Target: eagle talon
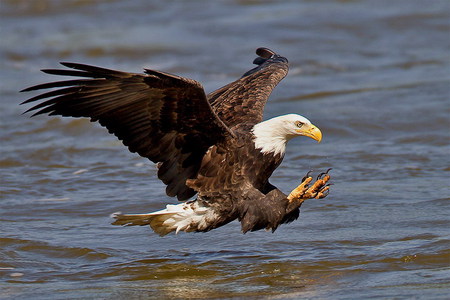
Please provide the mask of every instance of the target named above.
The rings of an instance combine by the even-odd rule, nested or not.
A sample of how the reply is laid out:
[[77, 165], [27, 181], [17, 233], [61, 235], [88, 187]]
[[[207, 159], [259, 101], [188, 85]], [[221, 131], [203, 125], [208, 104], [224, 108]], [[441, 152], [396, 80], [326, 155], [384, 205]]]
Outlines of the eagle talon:
[[309, 176], [310, 178], [310, 174], [314, 171], [310, 170], [309, 170], [306, 175], [302, 178], [301, 182], [304, 182]]
[[330, 169], [327, 169], [327, 171], [323, 172], [318, 175], [317, 180], [322, 179], [324, 179], [322, 178], [326, 175], [328, 175], [329, 171], [333, 169], [332, 168], [328, 168]]
[[329, 185], [325, 186], [322, 190], [318, 192], [315, 198], [317, 199], [321, 199], [326, 197], [327, 195], [328, 197], [329, 191], [329, 186], [327, 186]]
[[316, 181], [312, 184], [310, 184], [313, 179], [310, 175], [311, 171], [310, 170], [302, 180], [301, 184], [296, 188], [289, 194], [288, 199], [290, 202], [297, 201], [301, 203], [308, 199], [321, 199], [326, 197], [329, 193], [330, 186], [333, 184], [329, 183], [328, 182], [331, 176], [327, 173], [332, 169], [330, 167], [326, 172], [320, 173], [317, 177]]

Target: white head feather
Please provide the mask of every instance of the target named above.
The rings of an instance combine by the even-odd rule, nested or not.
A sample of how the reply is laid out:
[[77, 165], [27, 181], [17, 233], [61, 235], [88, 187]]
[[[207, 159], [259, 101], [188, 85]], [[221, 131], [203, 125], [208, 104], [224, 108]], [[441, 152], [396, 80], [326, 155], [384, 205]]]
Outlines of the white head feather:
[[316, 127], [306, 118], [297, 114], [287, 114], [270, 119], [257, 124], [253, 127], [252, 131], [255, 137], [254, 142], [256, 148], [261, 150], [263, 154], [271, 153], [274, 155], [279, 154], [283, 155], [285, 152], [287, 142], [294, 137], [302, 135], [317, 139], [320, 143], [321, 135], [320, 130]]

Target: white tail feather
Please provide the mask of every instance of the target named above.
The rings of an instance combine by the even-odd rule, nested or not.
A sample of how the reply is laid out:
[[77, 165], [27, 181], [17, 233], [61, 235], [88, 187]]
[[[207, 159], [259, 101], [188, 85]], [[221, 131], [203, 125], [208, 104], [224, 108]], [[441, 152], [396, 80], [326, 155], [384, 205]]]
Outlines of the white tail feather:
[[202, 206], [196, 201], [173, 205], [167, 205], [166, 209], [146, 214], [127, 214], [115, 213], [111, 216], [117, 220], [112, 225], [134, 226], [137, 225], [141, 226], [148, 225], [157, 233], [162, 236], [174, 231], [177, 233], [180, 231], [190, 232], [195, 231], [200, 231], [206, 229], [211, 218], [215, 218], [215, 212], [209, 207]]

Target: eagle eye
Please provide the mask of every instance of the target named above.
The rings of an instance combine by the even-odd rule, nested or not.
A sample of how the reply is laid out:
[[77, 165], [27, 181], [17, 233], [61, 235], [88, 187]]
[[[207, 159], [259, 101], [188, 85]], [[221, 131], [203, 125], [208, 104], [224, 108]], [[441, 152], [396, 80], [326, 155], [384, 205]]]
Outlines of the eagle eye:
[[296, 121], [295, 124], [295, 125], [300, 128], [305, 124], [299, 121]]

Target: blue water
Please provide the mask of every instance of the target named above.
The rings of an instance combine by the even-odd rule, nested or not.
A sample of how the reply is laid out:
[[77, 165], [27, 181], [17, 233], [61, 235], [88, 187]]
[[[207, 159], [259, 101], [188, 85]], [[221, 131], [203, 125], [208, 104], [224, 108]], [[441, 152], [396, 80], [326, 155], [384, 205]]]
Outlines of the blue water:
[[[447, 299], [450, 286], [449, 213], [450, 129], [450, 2], [446, 1], [278, 1], [35, 1], [1, 1], [0, 6], [0, 151], [1, 184], [0, 205], [0, 299], [75, 299], [144, 298], [357, 299], [371, 298], [406, 299]], [[59, 61], [80, 62], [139, 73], [145, 67], [182, 75], [200, 81], [208, 92], [235, 79], [251, 68], [255, 49], [262, 46], [271, 48], [290, 59], [290, 73], [274, 92], [265, 112], [265, 118], [288, 113], [299, 113], [307, 117], [323, 131], [324, 137], [321, 144], [305, 139], [291, 140], [283, 163], [273, 176], [272, 182], [286, 193], [292, 190], [309, 169], [320, 171], [332, 167], [333, 188], [328, 198], [304, 203], [299, 221], [279, 228], [274, 234], [262, 231], [242, 235], [237, 221], [205, 234], [179, 234], [161, 238], [145, 227], [122, 228], [110, 225], [109, 213], [120, 211], [132, 213], [154, 211], [176, 201], [166, 196], [152, 163], [131, 153], [101, 127], [85, 120], [38, 117], [32, 119], [21, 113], [29, 107], [17, 105], [32, 94], [17, 93], [25, 87], [57, 79], [38, 70], [57, 67]]]

